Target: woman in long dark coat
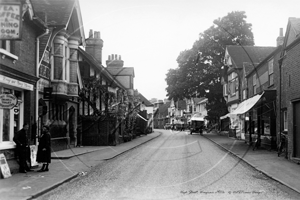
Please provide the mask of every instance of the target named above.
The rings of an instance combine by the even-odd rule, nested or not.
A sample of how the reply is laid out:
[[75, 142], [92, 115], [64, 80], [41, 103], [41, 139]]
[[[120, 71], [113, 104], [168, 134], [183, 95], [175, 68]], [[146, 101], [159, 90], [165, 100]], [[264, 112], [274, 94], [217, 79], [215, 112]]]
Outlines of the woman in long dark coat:
[[37, 162], [39, 163], [43, 163], [43, 164], [42, 168], [37, 172], [49, 171], [49, 169], [48, 167], [51, 162], [51, 137], [48, 126], [43, 126], [42, 134], [39, 140], [38, 150], [37, 155]]

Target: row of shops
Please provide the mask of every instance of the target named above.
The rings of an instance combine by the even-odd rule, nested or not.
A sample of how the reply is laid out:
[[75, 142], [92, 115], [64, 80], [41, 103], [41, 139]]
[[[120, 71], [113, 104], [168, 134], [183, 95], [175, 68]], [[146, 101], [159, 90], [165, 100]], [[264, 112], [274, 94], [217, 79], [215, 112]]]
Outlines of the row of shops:
[[262, 139], [261, 140], [261, 145], [268, 149], [277, 149], [276, 138], [277, 134], [276, 133], [276, 90], [265, 90], [265, 91], [250, 98], [246, 100], [241, 103], [231, 112], [224, 116], [220, 117], [221, 131], [227, 131], [229, 136], [241, 139], [245, 141], [250, 144], [258, 138]]

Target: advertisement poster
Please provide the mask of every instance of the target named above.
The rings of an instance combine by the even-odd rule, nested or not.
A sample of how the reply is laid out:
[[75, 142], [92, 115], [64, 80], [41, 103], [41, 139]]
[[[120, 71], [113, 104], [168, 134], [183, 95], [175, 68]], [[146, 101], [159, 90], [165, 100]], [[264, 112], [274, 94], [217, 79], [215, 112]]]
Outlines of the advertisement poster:
[[11, 177], [11, 174], [10, 169], [6, 161], [6, 159], [4, 155], [5, 154], [0, 154], [0, 163], [1, 173], [3, 178], [7, 178]]
[[31, 145], [30, 148], [30, 152], [31, 160], [30, 158], [31, 162], [31, 166], [36, 166], [39, 164], [36, 162], [37, 150], [37, 146], [35, 145]]

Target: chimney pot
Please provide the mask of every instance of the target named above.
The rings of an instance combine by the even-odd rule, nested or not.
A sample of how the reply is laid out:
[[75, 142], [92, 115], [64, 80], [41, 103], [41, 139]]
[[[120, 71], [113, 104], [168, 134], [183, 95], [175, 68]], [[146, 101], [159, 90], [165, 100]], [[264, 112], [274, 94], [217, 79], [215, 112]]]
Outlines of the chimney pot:
[[94, 30], [90, 29], [89, 36], [89, 38], [93, 38], [93, 31]]
[[117, 54], [115, 54], [115, 60], [117, 60]]
[[283, 34], [283, 28], [280, 28], [280, 34], [279, 34], [282, 38]]

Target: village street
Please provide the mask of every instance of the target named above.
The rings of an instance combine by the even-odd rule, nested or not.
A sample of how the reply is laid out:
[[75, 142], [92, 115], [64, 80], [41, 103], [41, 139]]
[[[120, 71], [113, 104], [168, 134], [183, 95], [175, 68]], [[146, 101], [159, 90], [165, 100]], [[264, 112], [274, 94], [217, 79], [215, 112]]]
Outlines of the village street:
[[[38, 199], [299, 199], [300, 195], [294, 191], [257, 171], [253, 168], [243, 161], [223, 150], [205, 137], [198, 134], [191, 135], [186, 131], [158, 130], [163, 133], [161, 136], [110, 160], [102, 162], [84, 176], [74, 179], [70, 182], [64, 184], [43, 196]], [[89, 162], [97, 160], [98, 151], [80, 156], [80, 160], [89, 166]]]

